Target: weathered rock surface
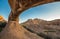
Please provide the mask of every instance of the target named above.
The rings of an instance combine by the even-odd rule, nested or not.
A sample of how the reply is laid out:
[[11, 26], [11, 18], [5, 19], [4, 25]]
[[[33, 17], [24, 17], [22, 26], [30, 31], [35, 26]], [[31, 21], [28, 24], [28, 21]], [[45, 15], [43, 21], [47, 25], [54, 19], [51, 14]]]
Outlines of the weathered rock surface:
[[[39, 19], [29, 19], [29, 20], [23, 23], [22, 22], [22, 26], [28, 30], [37, 34], [43, 37], [44, 39], [45, 37], [45, 36], [56, 39], [60, 38], [60, 19], [53, 20], [51, 21], [47, 21]], [[47, 33], [48, 33], [48, 34], [47, 35]]]
[[8, 24], [0, 34], [0, 39], [44, 39], [35, 34], [30, 32], [25, 29], [20, 25], [19, 24], [19, 23], [12, 21], [13, 22], [9, 22]]

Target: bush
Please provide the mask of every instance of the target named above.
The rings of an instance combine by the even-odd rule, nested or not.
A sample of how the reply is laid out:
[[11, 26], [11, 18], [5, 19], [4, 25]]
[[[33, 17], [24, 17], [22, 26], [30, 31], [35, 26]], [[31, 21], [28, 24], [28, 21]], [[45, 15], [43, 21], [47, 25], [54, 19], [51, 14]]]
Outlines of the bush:
[[0, 33], [5, 26], [6, 26], [7, 22], [0, 22]]
[[2, 30], [2, 28], [0, 28], [0, 33]]
[[4, 28], [6, 26], [7, 22], [0, 22], [0, 28]]

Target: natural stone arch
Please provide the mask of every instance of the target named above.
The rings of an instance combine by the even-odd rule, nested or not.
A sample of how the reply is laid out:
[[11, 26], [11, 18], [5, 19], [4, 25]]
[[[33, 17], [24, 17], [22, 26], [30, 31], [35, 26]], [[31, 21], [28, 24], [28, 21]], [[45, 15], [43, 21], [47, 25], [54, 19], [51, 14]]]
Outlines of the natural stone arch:
[[11, 7], [11, 12], [9, 16], [9, 21], [18, 21], [18, 18], [21, 13], [30, 8], [35, 7], [39, 5], [45, 4], [53, 2], [60, 1], [60, 0], [9, 0], [9, 3]]
[[[11, 7], [11, 12], [9, 16], [8, 23], [1, 33], [0, 34], [0, 39], [42, 39], [47, 37], [50, 39], [52, 39], [48, 37], [50, 36], [44, 35], [46, 34], [43, 35], [39, 33], [40, 35], [39, 36], [36, 34], [30, 32], [24, 28], [18, 23], [19, 21], [18, 16], [19, 18], [19, 14], [20, 14], [24, 11], [32, 7], [33, 7], [44, 4], [57, 1], [60, 1], [60, 0], [8, 0]], [[38, 37], [40, 36], [44, 38], [42, 38]], [[36, 33], [36, 32], [35, 31], [35, 33]]]

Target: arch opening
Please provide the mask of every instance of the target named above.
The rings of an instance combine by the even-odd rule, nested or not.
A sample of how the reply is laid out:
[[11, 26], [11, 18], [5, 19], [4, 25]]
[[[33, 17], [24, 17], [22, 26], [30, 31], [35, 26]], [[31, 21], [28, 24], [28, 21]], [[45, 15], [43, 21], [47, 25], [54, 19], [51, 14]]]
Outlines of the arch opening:
[[[12, 10], [11, 11], [10, 15], [9, 16], [9, 21], [18, 21], [19, 23], [19, 19], [18, 18], [21, 13], [30, 8], [38, 6], [44, 4], [46, 4], [58, 1], [60, 0], [47, 0], [39, 1], [35, 2], [37, 1], [31, 1], [33, 0], [29, 1], [28, 2], [30, 3], [26, 3], [27, 1], [24, 2], [23, 0], [21, 3], [16, 0], [14, 1], [14, 5], [13, 3], [12, 5], [13, 1], [11, 3], [11, 0], [9, 2]], [[27, 4], [26, 5], [22, 5], [23, 2]], [[17, 4], [15, 3], [18, 2]], [[21, 1], [22, 0], [20, 0], [20, 1]], [[30, 4], [31, 3], [33, 4]], [[17, 5], [19, 6], [16, 6]]]
[[18, 22], [22, 23], [25, 22], [30, 19], [37, 19], [35, 18], [40, 19], [44, 20], [49, 21], [57, 19], [60, 19], [60, 13], [59, 15], [60, 11], [59, 7], [60, 9], [59, 3], [60, 5], [60, 2], [55, 2], [51, 3], [45, 4], [32, 8], [31, 8], [23, 12], [19, 17], [21, 21]]

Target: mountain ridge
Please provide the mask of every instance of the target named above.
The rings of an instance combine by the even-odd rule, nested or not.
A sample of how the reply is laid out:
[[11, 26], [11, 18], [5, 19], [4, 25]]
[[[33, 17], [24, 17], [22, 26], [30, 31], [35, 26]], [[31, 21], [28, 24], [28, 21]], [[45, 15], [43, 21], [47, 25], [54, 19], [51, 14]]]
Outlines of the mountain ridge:
[[[55, 39], [60, 38], [60, 32], [59, 34], [60, 30], [60, 19], [56, 19], [51, 21], [47, 21], [39, 19], [32, 19], [34, 20], [29, 19], [29, 20], [21, 24], [23, 27], [31, 31], [39, 34], [40, 33], [41, 33], [45, 34], [50, 37]], [[50, 34], [47, 34], [48, 31]], [[45, 31], [46, 31], [46, 32], [45, 33]], [[40, 35], [41, 35], [42, 34], [40, 34]]]

